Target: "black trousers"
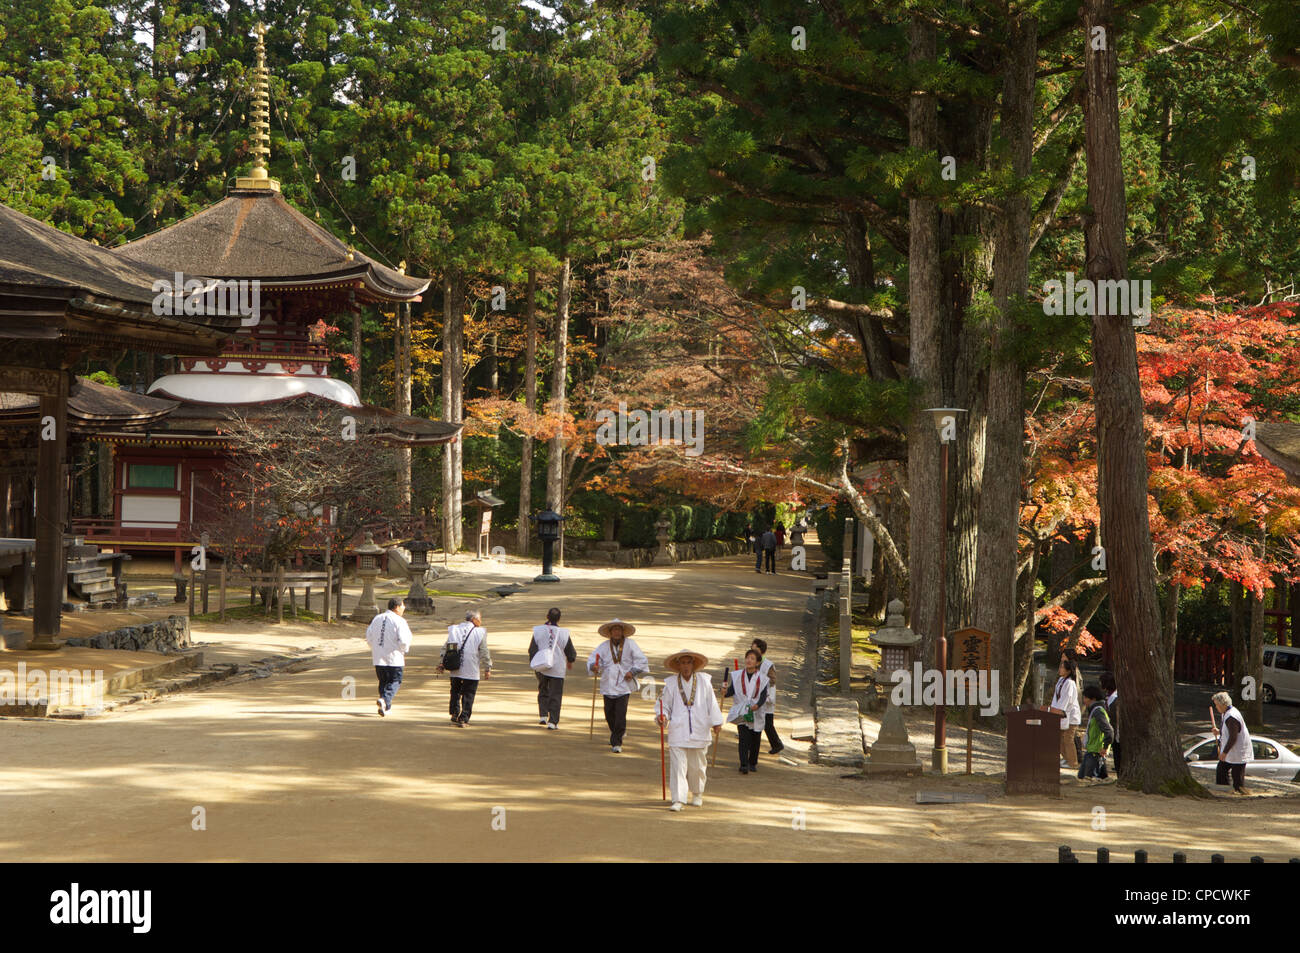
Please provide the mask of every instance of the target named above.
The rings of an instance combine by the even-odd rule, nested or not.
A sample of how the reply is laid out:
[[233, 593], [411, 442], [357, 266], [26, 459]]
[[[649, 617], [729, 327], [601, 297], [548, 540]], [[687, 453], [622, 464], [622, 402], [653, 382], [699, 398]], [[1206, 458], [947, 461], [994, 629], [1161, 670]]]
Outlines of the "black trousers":
[[743, 724], [738, 724], [738, 734], [739, 762], [742, 767], [753, 768], [757, 766], [762, 735], [762, 731], [751, 729]]
[[610, 747], [621, 746], [626, 732], [627, 712], [630, 695], [621, 696], [603, 696], [605, 721], [610, 730]]
[[769, 572], [775, 573], [776, 553], [776, 549], [763, 549], [764, 566], [765, 570]]
[[765, 716], [764, 729], [768, 739], [771, 748], [778, 752], [785, 747], [775, 728], [774, 721], [774, 713], [768, 712]]
[[1234, 790], [1243, 790], [1245, 763], [1231, 763], [1224, 761], [1218, 761], [1216, 771], [1216, 785], [1227, 785], [1230, 773]]
[[450, 712], [451, 717], [466, 723], [470, 720], [474, 700], [479, 683], [478, 679], [469, 679], [452, 676], [451, 681]]
[[560, 677], [554, 677], [537, 673], [538, 681], [538, 699], [539, 719], [547, 719], [550, 723], [557, 724], [559, 720], [565, 679]]

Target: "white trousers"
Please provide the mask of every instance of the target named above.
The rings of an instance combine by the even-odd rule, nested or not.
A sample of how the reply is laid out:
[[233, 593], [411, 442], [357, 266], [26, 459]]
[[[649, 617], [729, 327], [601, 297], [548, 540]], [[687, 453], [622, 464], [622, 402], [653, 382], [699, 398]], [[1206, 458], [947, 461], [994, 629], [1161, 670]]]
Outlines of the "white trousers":
[[707, 748], [690, 748], [670, 747], [669, 782], [670, 801], [686, 803], [689, 799], [689, 795], [703, 795], [706, 781]]

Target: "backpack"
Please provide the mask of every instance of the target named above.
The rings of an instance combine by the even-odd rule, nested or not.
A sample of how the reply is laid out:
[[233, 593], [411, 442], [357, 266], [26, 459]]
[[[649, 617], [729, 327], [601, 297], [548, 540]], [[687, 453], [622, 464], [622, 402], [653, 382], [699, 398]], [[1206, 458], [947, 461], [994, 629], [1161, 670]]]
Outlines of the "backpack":
[[463, 664], [463, 649], [468, 638], [473, 632], [472, 627], [469, 632], [464, 635], [459, 643], [450, 643], [445, 647], [443, 661], [444, 668], [450, 671], [458, 671]]

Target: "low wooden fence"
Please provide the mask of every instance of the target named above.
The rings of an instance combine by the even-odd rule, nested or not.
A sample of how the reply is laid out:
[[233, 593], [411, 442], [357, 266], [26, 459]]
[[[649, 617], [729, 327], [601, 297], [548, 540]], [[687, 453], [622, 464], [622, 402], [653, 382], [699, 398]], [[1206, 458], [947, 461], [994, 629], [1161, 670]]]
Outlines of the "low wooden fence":
[[[1067, 845], [1060, 845], [1058, 849], [1058, 864], [1080, 863], [1079, 857], [1073, 853], [1072, 848]], [[1111, 859], [1111, 853], [1107, 847], [1099, 847], [1096, 852], [1096, 863], [1109, 863]], [[1141, 864], [1148, 863], [1148, 852], [1142, 848], [1134, 851], [1134, 863]], [[1172, 863], [1187, 863], [1187, 857], [1186, 852], [1173, 852]], [[1211, 855], [1210, 862], [1215, 863], [1225, 863], [1224, 855], [1216, 853]], [[1265, 863], [1264, 857], [1258, 855], [1250, 856], [1250, 863]], [[1300, 858], [1292, 857], [1289, 863], [1300, 863]]]
[[313, 586], [321, 591], [324, 620], [329, 623], [342, 617], [342, 590], [340, 574], [331, 564], [318, 571], [289, 571], [282, 565], [272, 571], [262, 572], [230, 569], [223, 562], [217, 569], [190, 570], [188, 613], [191, 618], [196, 614], [196, 601], [200, 603], [203, 615], [209, 613], [210, 587], [216, 586], [220, 621], [226, 621], [228, 589], [249, 589], [251, 606], [259, 590], [267, 592], [265, 615], [270, 618], [272, 602], [276, 608], [277, 622], [284, 622], [285, 594], [289, 596], [292, 617], [297, 618], [296, 590], [304, 590], [304, 609], [310, 613]]
[[[1225, 685], [1231, 680], [1233, 668], [1233, 652], [1231, 648], [1185, 642], [1180, 642], [1175, 646], [1174, 661], [1174, 676], [1176, 680], [1215, 685]], [[1111, 638], [1108, 633], [1098, 636], [1102, 642], [1101, 663], [1105, 669], [1113, 671], [1113, 655]]]

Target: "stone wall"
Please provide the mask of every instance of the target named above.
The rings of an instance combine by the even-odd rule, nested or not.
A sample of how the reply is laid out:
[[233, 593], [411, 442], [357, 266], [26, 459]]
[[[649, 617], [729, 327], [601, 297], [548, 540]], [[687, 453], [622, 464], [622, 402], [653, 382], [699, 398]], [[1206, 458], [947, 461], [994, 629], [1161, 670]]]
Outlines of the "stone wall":
[[179, 653], [191, 647], [189, 619], [185, 616], [172, 615], [163, 620], [107, 631], [91, 637], [66, 639], [65, 643], [70, 646], [139, 651], [150, 651], [168, 654]]
[[[572, 540], [565, 538], [565, 561], [583, 564], [599, 564], [635, 568], [652, 564], [657, 553], [657, 547], [605, 549], [596, 547], [595, 541], [585, 540]], [[669, 556], [676, 562], [721, 557], [749, 551], [749, 543], [739, 539], [714, 539], [708, 540], [673, 542], [668, 543]], [[574, 547], [574, 543], [587, 544]]]

